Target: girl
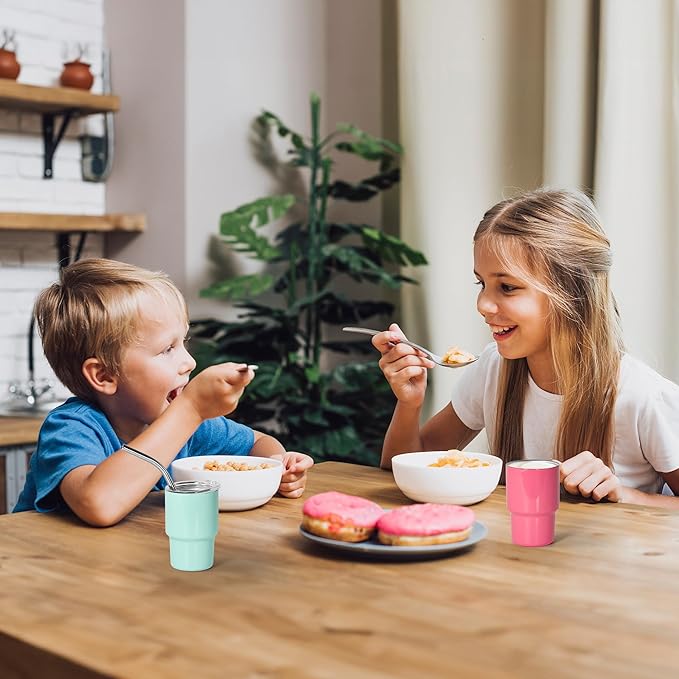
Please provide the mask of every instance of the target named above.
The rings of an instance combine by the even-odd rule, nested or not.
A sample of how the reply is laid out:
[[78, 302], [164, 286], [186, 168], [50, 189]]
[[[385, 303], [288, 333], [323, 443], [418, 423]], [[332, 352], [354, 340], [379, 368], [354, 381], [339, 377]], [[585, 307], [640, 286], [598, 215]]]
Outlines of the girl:
[[480, 289], [476, 307], [488, 325], [495, 342], [485, 348], [477, 362], [467, 367], [454, 388], [451, 402], [420, 428], [419, 420], [427, 382], [427, 369], [435, 365], [409, 346], [398, 342], [406, 337], [395, 323], [372, 339], [382, 356], [379, 365], [398, 400], [383, 446], [381, 465], [389, 469], [392, 456], [405, 451], [462, 449], [485, 426], [492, 451], [504, 460], [558, 458], [561, 462], [561, 481], [566, 491], [589, 498], [679, 508], [679, 498], [659, 495], [664, 482], [679, 496], [679, 387], [624, 352], [616, 305], [609, 284], [611, 249], [592, 202], [582, 193], [541, 190], [498, 203], [485, 214], [474, 235], [474, 271]]

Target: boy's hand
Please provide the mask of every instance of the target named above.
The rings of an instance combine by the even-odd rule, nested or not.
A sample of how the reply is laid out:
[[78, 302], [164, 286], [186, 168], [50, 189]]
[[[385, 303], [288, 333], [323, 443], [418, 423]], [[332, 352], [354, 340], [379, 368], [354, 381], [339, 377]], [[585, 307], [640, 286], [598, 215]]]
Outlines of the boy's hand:
[[605, 498], [612, 502], [621, 502], [623, 493], [623, 488], [620, 480], [616, 477], [611, 469], [589, 451], [584, 451], [561, 463], [560, 471], [560, 480], [565, 490], [571, 494], [591, 498], [597, 502]]
[[305, 488], [307, 477], [306, 472], [314, 463], [313, 459], [308, 455], [297, 452], [287, 452], [281, 457], [284, 468], [278, 492], [281, 496], [289, 498], [299, 498], [303, 493]]
[[253, 378], [254, 372], [247, 369], [247, 365], [234, 363], [224, 363], [207, 368], [189, 382], [178, 398], [188, 399], [196, 412], [203, 420], [229, 414], [235, 410], [245, 388]]

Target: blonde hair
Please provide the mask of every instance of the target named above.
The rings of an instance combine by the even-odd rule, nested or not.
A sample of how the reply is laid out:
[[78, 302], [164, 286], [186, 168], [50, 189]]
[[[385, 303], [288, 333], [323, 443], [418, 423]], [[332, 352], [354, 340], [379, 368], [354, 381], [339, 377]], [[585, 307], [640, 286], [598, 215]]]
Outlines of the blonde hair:
[[[623, 349], [617, 307], [610, 286], [609, 275], [611, 264], [610, 242], [603, 231], [593, 202], [581, 192], [538, 190], [499, 203], [486, 212], [475, 233], [474, 242], [490, 248], [508, 270], [532, 284], [547, 295], [550, 312], [548, 320], [551, 352], [557, 380], [557, 389], [563, 398], [554, 451], [543, 451], [563, 461], [587, 449], [611, 467], [614, 438], [614, 411], [620, 362]], [[499, 378], [496, 428], [493, 445], [497, 455], [507, 461], [523, 457], [523, 408], [528, 380], [528, 366], [525, 358], [511, 360], [502, 358]]]
[[53, 284], [41, 292], [36, 301], [34, 311], [46, 358], [60, 381], [75, 395], [89, 401], [94, 399], [95, 393], [82, 373], [82, 367], [85, 360], [92, 357], [99, 359], [111, 375], [119, 375], [122, 356], [125, 349], [136, 340], [138, 322], [140, 318], [140, 302], [143, 296], [150, 293], [176, 304], [188, 320], [186, 304], [179, 290], [164, 273], [149, 271], [129, 264], [107, 259], [86, 259], [61, 269], [59, 282]]

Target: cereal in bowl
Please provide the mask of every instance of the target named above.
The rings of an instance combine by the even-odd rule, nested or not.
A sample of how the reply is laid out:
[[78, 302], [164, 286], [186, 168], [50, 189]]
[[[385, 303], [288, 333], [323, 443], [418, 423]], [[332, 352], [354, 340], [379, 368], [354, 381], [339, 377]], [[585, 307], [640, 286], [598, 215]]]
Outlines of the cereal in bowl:
[[263, 463], [255, 465], [249, 465], [245, 463], [227, 461], [229, 462], [222, 463], [212, 460], [204, 463], [204, 469], [210, 471], [249, 471], [261, 469], [268, 469], [273, 467], [274, 465]]
[[489, 467], [490, 463], [486, 462], [474, 457], [464, 455], [462, 452], [456, 449], [449, 450], [450, 455], [441, 457], [434, 462], [428, 465], [431, 467], [444, 467], [467, 468]]

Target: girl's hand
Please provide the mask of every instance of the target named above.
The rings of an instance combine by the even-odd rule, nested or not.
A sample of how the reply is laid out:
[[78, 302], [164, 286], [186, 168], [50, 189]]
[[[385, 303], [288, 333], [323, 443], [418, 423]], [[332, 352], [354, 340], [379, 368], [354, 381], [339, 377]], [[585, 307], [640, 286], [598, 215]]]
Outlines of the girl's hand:
[[299, 452], [288, 452], [281, 456], [275, 456], [282, 460], [284, 468], [278, 492], [281, 496], [289, 498], [298, 498], [303, 494], [305, 487], [307, 478], [306, 471], [313, 466], [314, 462], [310, 456]]
[[372, 343], [382, 356], [379, 362], [379, 366], [399, 402], [414, 407], [419, 407], [423, 404], [427, 383], [427, 369], [433, 368], [435, 364], [415, 349], [407, 345], [398, 343], [398, 339], [407, 339], [396, 323], [390, 325], [389, 329], [376, 335], [372, 339]]
[[188, 399], [196, 412], [203, 419], [208, 419], [231, 413], [235, 410], [246, 386], [250, 383], [254, 374], [252, 370], [243, 370], [246, 364], [224, 363], [208, 367], [192, 379], [177, 398]]
[[560, 471], [560, 480], [565, 490], [571, 494], [591, 498], [597, 502], [605, 498], [613, 502], [622, 502], [623, 487], [620, 481], [614, 474], [611, 469], [589, 451], [584, 451], [561, 463]]

